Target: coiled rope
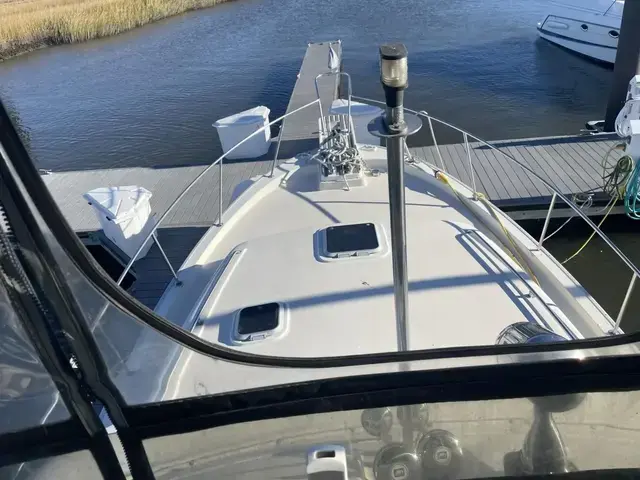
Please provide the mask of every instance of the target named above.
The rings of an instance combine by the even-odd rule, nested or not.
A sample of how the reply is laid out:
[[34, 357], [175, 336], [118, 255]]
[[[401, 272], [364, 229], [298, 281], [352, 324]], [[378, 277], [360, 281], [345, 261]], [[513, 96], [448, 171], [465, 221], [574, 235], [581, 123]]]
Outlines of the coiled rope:
[[624, 195], [624, 205], [627, 216], [634, 220], [640, 220], [640, 162], [638, 162], [632, 172], [628, 181]]
[[[602, 187], [604, 192], [612, 198], [605, 207], [607, 211], [597, 226], [599, 230], [615, 206], [618, 200], [624, 198], [625, 210], [628, 216], [635, 219], [640, 219], [640, 207], [636, 210], [636, 202], [640, 201], [637, 191], [638, 187], [638, 176], [640, 173], [637, 167], [633, 169], [633, 159], [628, 155], [624, 155], [613, 163], [608, 162], [613, 150], [624, 150], [625, 144], [621, 143], [613, 146], [609, 149], [603, 158], [602, 163]], [[596, 235], [595, 229], [588, 238], [576, 252], [560, 263], [565, 264], [579, 255]], [[636, 188], [635, 195], [630, 187], [633, 183]], [[567, 221], [561, 228], [569, 222]], [[634, 174], [636, 180], [634, 183]]]
[[630, 156], [626, 155], [618, 159], [614, 164], [609, 163], [609, 159], [612, 152], [616, 150], [624, 149], [625, 144], [616, 144], [608, 150], [602, 161], [602, 183], [603, 191], [612, 198], [616, 196], [622, 198], [624, 194], [629, 177], [633, 169], [633, 162]]

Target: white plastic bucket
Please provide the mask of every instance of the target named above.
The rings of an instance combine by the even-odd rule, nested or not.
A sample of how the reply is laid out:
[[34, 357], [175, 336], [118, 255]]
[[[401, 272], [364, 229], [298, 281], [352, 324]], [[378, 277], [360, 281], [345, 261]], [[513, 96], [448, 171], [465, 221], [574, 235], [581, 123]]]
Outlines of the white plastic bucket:
[[[269, 116], [270, 110], [264, 106], [259, 106], [218, 120], [212, 125], [216, 128], [223, 149], [223, 153], [227, 153], [230, 149], [255, 131], [269, 124]], [[264, 131], [256, 135], [240, 146], [226, 157], [229, 159], [247, 159], [256, 158], [265, 155], [269, 149], [271, 137], [270, 128], [266, 127]]]

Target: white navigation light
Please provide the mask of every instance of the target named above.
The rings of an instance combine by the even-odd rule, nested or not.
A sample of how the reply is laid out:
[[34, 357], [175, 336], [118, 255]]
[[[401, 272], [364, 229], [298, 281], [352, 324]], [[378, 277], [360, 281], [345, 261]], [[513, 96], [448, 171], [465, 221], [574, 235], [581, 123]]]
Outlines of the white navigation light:
[[405, 89], [408, 85], [408, 68], [407, 57], [408, 53], [406, 47], [402, 44], [388, 44], [380, 47], [380, 57], [381, 79], [383, 84], [388, 87], [399, 89]]

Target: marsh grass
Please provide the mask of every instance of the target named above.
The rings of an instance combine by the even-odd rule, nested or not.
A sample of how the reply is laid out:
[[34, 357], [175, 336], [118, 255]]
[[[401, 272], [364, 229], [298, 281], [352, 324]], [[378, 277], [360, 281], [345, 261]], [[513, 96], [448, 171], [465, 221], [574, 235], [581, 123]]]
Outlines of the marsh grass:
[[0, 0], [0, 60], [28, 51], [47, 46], [85, 41], [91, 39], [113, 35], [174, 15], [187, 11], [212, 6], [227, 0]]

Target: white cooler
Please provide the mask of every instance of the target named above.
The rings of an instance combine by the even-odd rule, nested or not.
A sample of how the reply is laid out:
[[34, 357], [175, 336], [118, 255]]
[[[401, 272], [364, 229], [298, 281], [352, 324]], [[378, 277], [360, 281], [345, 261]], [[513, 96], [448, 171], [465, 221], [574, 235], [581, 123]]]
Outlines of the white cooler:
[[[223, 153], [227, 152], [242, 140], [259, 129], [269, 124], [269, 116], [270, 110], [264, 106], [260, 106], [244, 111], [216, 121], [213, 125], [216, 129], [222, 145]], [[256, 158], [264, 155], [268, 152], [271, 138], [270, 130], [267, 126], [264, 131], [256, 135], [240, 146], [226, 157], [229, 159], [245, 159]]]
[[[155, 225], [155, 221], [151, 214], [150, 199], [153, 193], [142, 187], [132, 186], [98, 188], [87, 192], [83, 196], [93, 208], [105, 235], [112, 241], [131, 259], [146, 237]], [[144, 258], [153, 243], [153, 239], [151, 237], [136, 259]]]
[[[358, 102], [351, 101], [351, 114], [353, 121], [356, 139], [357, 143], [373, 145], [380, 145], [380, 139], [372, 135], [368, 132], [368, 123], [375, 118], [383, 113], [382, 109], [378, 107]], [[341, 114], [345, 115], [348, 114], [348, 99], [335, 99], [330, 109], [330, 114], [336, 115]]]

